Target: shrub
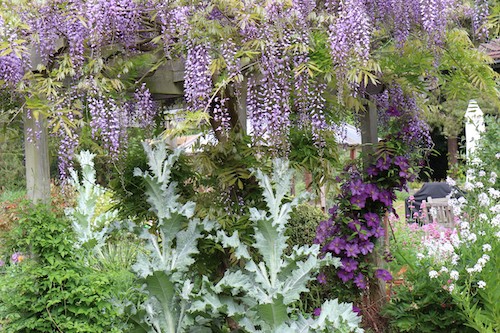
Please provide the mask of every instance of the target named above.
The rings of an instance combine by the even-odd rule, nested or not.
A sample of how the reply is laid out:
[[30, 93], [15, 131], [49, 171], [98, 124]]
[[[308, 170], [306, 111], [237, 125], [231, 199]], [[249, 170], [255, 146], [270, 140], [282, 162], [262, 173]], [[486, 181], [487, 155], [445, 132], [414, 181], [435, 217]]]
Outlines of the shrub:
[[312, 245], [315, 238], [317, 225], [318, 226], [321, 221], [328, 219], [328, 216], [319, 208], [310, 204], [302, 203], [293, 208], [290, 217], [286, 234], [289, 237], [287, 241], [289, 247], [293, 247], [295, 245]]
[[465, 327], [465, 321], [458, 308], [454, 303], [452, 297], [438, 282], [429, 278], [427, 267], [417, 267], [407, 271], [405, 275], [405, 283], [393, 289], [394, 294], [390, 301], [386, 305], [383, 310], [383, 314], [391, 319], [389, 324], [392, 332], [427, 333], [442, 332], [452, 333], [455, 332], [460, 333], [473, 332], [475, 331]]
[[6, 138], [0, 132], [0, 191], [21, 189], [25, 187], [25, 176], [24, 155], [22, 142], [22, 138], [18, 137], [2, 141]]
[[43, 206], [28, 207], [22, 212], [17, 226], [10, 231], [10, 237], [17, 238], [17, 252], [13, 254], [0, 283], [0, 318], [4, 318], [3, 328], [6, 333], [19, 332], [121, 332], [125, 329], [125, 318], [119, 314], [110, 301], [118, 291], [118, 281], [122, 281], [127, 273], [100, 271], [86, 265], [81, 252], [74, 249], [74, 235], [71, 230], [69, 221]]

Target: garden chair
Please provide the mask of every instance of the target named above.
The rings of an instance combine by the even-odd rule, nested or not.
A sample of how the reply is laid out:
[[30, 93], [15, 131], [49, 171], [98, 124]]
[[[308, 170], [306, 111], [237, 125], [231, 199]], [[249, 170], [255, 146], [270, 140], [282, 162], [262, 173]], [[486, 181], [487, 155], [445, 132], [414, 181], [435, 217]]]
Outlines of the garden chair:
[[441, 225], [448, 228], [454, 228], [454, 218], [453, 211], [451, 207], [448, 202], [449, 198], [448, 197], [442, 198], [435, 198], [429, 197], [422, 202], [422, 216], [423, 224], [431, 223], [436, 222]]

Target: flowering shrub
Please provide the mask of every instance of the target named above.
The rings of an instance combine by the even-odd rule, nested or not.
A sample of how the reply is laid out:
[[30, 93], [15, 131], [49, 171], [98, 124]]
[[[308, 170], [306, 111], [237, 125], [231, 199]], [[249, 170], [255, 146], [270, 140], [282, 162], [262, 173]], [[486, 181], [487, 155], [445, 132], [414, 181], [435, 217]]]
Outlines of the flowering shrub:
[[497, 164], [484, 165], [480, 159], [474, 159], [471, 166], [467, 172], [467, 180], [463, 187], [467, 192], [463, 198], [451, 199], [450, 203], [456, 216], [457, 228], [457, 238], [454, 244], [454, 251], [450, 260], [446, 261], [444, 267], [438, 274], [431, 274], [442, 282], [447, 281], [448, 285], [446, 289], [450, 292], [455, 302], [463, 312], [469, 326], [481, 332], [493, 332], [500, 329], [500, 277], [498, 273], [498, 269], [500, 262], [500, 204], [498, 204], [500, 197], [500, 191], [496, 187], [498, 170], [487, 169]]
[[451, 295], [433, 278], [439, 272], [433, 271], [429, 275], [430, 267], [441, 267], [445, 258], [449, 258], [454, 249], [451, 243], [456, 236], [456, 231], [433, 223], [421, 226], [416, 223], [406, 224], [391, 214], [389, 219], [394, 232], [390, 245], [391, 252], [396, 260], [390, 263], [391, 270], [398, 280], [392, 285], [390, 290], [391, 296], [390, 300], [384, 307], [382, 312], [388, 319], [390, 328], [398, 332], [435, 332], [439, 331], [454, 332], [467, 332], [459, 310], [453, 302]]
[[[456, 196], [448, 201], [455, 215], [456, 230], [445, 229], [434, 223], [420, 227], [408, 226], [408, 230], [420, 229], [421, 245], [409, 250], [405, 253], [413, 254], [413, 259], [408, 255], [404, 262], [410, 265], [406, 276], [406, 286], [396, 291], [396, 297], [386, 309], [386, 314], [392, 316], [392, 324], [400, 329], [409, 323], [408, 313], [398, 312], [400, 308], [414, 303], [417, 296], [418, 285], [425, 281], [429, 295], [440, 294], [441, 300], [446, 300], [443, 307], [455, 313], [454, 317], [468, 326], [479, 332], [496, 332], [500, 327], [500, 277], [497, 272], [500, 261], [500, 207], [499, 203], [500, 192], [497, 186], [497, 163], [484, 164], [481, 160], [475, 158], [467, 171], [467, 179], [463, 186], [466, 193], [462, 196], [458, 193], [452, 193]], [[432, 315], [419, 304], [419, 314]], [[425, 321], [422, 316], [420, 321], [411, 320], [413, 325], [421, 324]], [[456, 322], [450, 322], [446, 329], [451, 331]], [[454, 180], [448, 179], [450, 186], [456, 185]], [[429, 301], [421, 297], [420, 302]], [[463, 332], [466, 328], [460, 328], [458, 332]], [[432, 323], [438, 329], [438, 323]], [[448, 318], [443, 313], [442, 318]], [[437, 299], [432, 302], [441, 301]], [[417, 317], [415, 312], [413, 318]]]

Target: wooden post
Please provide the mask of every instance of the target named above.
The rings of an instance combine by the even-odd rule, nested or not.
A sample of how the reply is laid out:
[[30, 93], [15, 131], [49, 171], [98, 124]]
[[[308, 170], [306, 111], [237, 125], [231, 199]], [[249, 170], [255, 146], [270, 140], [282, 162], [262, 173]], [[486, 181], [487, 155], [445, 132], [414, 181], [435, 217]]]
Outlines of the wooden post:
[[40, 203], [50, 204], [51, 200], [50, 195], [50, 180], [49, 157], [47, 123], [45, 116], [39, 115], [38, 120], [26, 111], [24, 115], [25, 153], [27, 197], [35, 204]]
[[369, 103], [367, 111], [361, 117], [361, 130], [362, 144], [363, 162], [364, 168], [371, 164], [374, 160], [374, 154], [376, 150], [376, 146], [378, 142], [377, 123], [378, 119], [377, 114], [377, 109], [375, 103]]
[[[377, 124], [378, 118], [376, 105], [372, 100], [368, 105], [367, 111], [362, 115], [361, 120], [362, 151], [363, 155], [363, 165], [364, 169], [374, 162], [374, 156], [378, 142]], [[369, 286], [369, 296], [370, 308], [379, 310], [386, 301], [386, 287], [385, 282], [381, 279], [371, 279]], [[370, 261], [377, 267], [382, 267], [384, 263], [381, 254], [376, 250], [384, 250], [386, 245], [384, 239], [385, 238], [379, 238], [377, 246], [371, 255]]]
[[448, 169], [452, 177], [456, 177], [458, 164], [458, 141], [457, 137], [449, 137], [447, 138], [448, 158]]

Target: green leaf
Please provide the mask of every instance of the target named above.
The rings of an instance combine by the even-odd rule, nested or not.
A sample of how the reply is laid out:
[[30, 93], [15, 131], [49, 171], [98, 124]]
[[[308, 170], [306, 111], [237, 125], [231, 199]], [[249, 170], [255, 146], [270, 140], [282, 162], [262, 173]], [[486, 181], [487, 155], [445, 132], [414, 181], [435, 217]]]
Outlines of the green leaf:
[[156, 271], [150, 276], [146, 277], [146, 288], [149, 292], [151, 296], [155, 297], [158, 301], [161, 307], [162, 312], [161, 320], [168, 332], [174, 332], [179, 318], [178, 307], [176, 297], [175, 287], [168, 275], [163, 272]]
[[274, 329], [278, 327], [287, 321], [288, 317], [287, 311], [287, 307], [283, 304], [283, 300], [281, 296], [274, 302], [266, 304], [261, 304], [257, 306], [257, 312], [260, 318], [266, 322], [270, 327]]

